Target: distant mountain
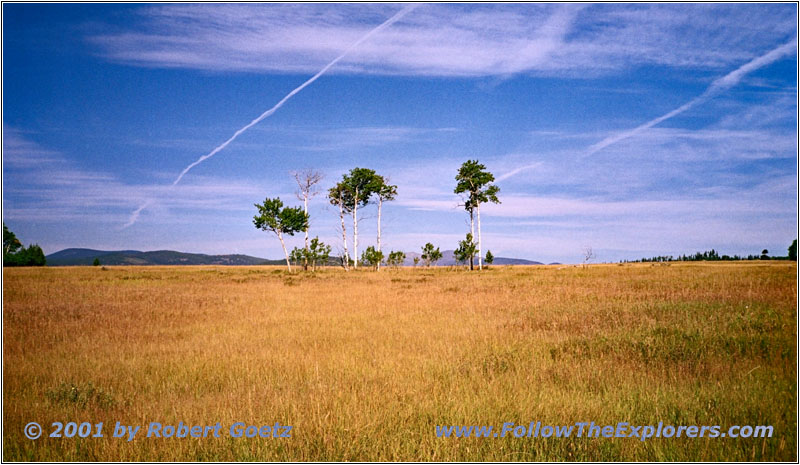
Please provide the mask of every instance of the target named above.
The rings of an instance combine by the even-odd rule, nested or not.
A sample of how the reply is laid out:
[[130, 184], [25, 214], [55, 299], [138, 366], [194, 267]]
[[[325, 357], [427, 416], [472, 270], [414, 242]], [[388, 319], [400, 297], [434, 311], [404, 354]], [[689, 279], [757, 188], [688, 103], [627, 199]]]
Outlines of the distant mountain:
[[[46, 262], [48, 266], [83, 266], [92, 265], [96, 257], [102, 265], [285, 265], [285, 259], [271, 260], [245, 255], [213, 255], [186, 253], [166, 250], [144, 252], [133, 250], [107, 251], [79, 248], [69, 248], [46, 256]], [[495, 257], [493, 265], [539, 265], [543, 263], [529, 260], [503, 257]], [[442, 251], [443, 258], [436, 263], [437, 266], [450, 266], [457, 265], [453, 250]], [[403, 266], [413, 266], [413, 257], [419, 257], [420, 253], [408, 252]], [[340, 261], [332, 256], [330, 264], [336, 266]]]
[[276, 265], [285, 264], [284, 260], [271, 260], [245, 255], [211, 255], [187, 253], [165, 250], [144, 252], [132, 250], [112, 251], [106, 251], [76, 248], [70, 248], [46, 256], [48, 266], [61, 266], [92, 265], [96, 257], [104, 265]]

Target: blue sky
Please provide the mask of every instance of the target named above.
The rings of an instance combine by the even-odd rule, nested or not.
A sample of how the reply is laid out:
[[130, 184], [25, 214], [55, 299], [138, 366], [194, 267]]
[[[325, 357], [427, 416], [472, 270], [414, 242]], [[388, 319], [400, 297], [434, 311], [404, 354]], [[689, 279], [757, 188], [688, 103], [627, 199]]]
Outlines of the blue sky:
[[[291, 171], [312, 168], [324, 172], [324, 190], [355, 166], [373, 168], [398, 185], [398, 199], [384, 206], [383, 248], [417, 252], [426, 241], [451, 250], [468, 230], [467, 216], [453, 191], [457, 169], [466, 159], [478, 159], [497, 177], [502, 204], [482, 208], [483, 243], [495, 255], [575, 264], [589, 245], [600, 262], [708, 250], [745, 255], [766, 249], [781, 256], [797, 234], [797, 13], [795, 4], [599, 4], [419, 5], [362, 42], [318, 79], [212, 157], [195, 166], [173, 187], [174, 180], [188, 165], [214, 149], [404, 7], [398, 4], [210, 4], [49, 5], [3, 4], [3, 221], [26, 243], [39, 243], [47, 254], [69, 247], [251, 254], [275, 259], [283, 256], [277, 239], [252, 227], [253, 203], [275, 196], [298, 206]], [[322, 194], [311, 200], [311, 233], [339, 249], [338, 211], [329, 205]], [[367, 207], [359, 227], [359, 250], [375, 243], [375, 207]], [[302, 236], [294, 236], [288, 246], [301, 245]]]

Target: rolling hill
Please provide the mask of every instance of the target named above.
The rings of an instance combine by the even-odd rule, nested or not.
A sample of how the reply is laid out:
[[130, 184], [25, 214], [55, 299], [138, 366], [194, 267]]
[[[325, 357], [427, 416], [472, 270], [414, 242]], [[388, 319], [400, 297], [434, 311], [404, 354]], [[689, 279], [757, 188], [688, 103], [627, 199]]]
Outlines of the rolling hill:
[[[92, 265], [96, 257], [102, 265], [272, 265], [286, 265], [283, 259], [272, 260], [240, 254], [224, 255], [212, 255], [188, 253], [167, 250], [151, 251], [144, 252], [133, 250], [107, 251], [81, 248], [69, 248], [46, 256], [47, 266], [83, 266]], [[504, 257], [495, 257], [493, 265], [538, 265], [543, 263], [529, 260]], [[442, 251], [444, 257], [437, 262], [436, 266], [452, 266], [457, 264], [452, 250]], [[403, 266], [413, 266], [413, 257], [419, 257], [419, 253], [409, 252]], [[332, 264], [338, 261], [332, 257]]]
[[133, 250], [111, 251], [105, 251], [89, 249], [70, 248], [46, 256], [48, 266], [63, 266], [92, 265], [94, 259], [98, 258], [102, 265], [260, 265], [285, 264], [284, 260], [269, 260], [252, 256], [235, 254], [231, 255], [213, 255], [186, 253], [166, 250], [142, 252]]

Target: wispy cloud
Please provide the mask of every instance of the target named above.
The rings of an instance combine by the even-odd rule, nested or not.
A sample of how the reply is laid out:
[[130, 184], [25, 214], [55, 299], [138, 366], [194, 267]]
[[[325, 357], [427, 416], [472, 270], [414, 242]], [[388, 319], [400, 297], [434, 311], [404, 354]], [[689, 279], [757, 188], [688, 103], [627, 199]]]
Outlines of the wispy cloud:
[[[739, 5], [565, 5], [555, 4], [487, 5], [431, 4], [420, 8], [402, 23], [364, 46], [333, 70], [340, 73], [446, 76], [502, 76], [525, 72], [538, 74], [583, 76], [616, 71], [644, 64], [722, 69], [786, 37], [794, 30], [793, 6]], [[315, 71], [368, 30], [368, 25], [397, 6], [372, 4], [270, 5], [180, 5], [166, 4], [140, 9], [137, 26], [123, 29], [110, 26], [88, 38], [109, 60], [143, 66], [222, 70], [306, 73]]]
[[271, 145], [282, 147], [289, 147], [293, 149], [324, 152], [345, 150], [359, 148], [379, 147], [399, 143], [423, 142], [432, 138], [448, 134], [456, 134], [461, 130], [454, 128], [423, 128], [403, 126], [376, 126], [370, 127], [314, 128], [307, 127], [269, 128], [264, 131], [283, 136], [288, 136], [286, 141], [281, 141]]
[[3, 125], [3, 147], [5, 183], [3, 187], [4, 197], [4, 217], [29, 221], [36, 221], [42, 224], [66, 220], [94, 223], [110, 224], [123, 222], [126, 217], [125, 210], [154, 197], [160, 199], [159, 221], [174, 221], [178, 211], [193, 210], [198, 214], [204, 211], [226, 212], [247, 210], [251, 203], [263, 195], [263, 187], [246, 180], [226, 180], [199, 176], [177, 190], [165, 185], [130, 184], [122, 182], [114, 174], [82, 168], [57, 151], [44, 147], [25, 136], [25, 132]]
[[60, 157], [58, 153], [44, 148], [26, 139], [20, 130], [8, 126], [3, 123], [3, 168], [21, 168], [37, 166], [50, 163], [56, 163], [60, 161]]

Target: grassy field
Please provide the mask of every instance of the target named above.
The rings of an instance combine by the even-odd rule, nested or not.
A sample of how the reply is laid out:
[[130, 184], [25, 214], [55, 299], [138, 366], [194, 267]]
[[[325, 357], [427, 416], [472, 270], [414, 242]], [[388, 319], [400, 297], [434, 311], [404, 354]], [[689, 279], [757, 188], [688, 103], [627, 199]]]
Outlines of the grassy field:
[[[409, 269], [346, 273], [340, 270], [291, 274], [274, 267], [159, 267], [3, 269], [3, 460], [246, 461], [384, 461], [686, 460], [797, 461], [797, 349], [796, 264], [792, 262], [718, 263], [599, 265], [587, 267], [495, 267], [483, 273], [443, 269]], [[702, 425], [773, 425], [773, 438], [654, 438], [644, 442], [631, 438], [438, 438], [435, 425], [501, 425], [505, 422], [527, 425], [531, 420], [558, 426], [577, 422]], [[142, 430], [133, 441], [110, 437], [115, 423], [144, 426], [153, 421], [169, 424], [222, 425], [221, 438], [146, 438]], [[226, 431], [237, 420], [252, 425], [293, 425], [292, 438], [230, 438]], [[104, 438], [48, 438], [54, 421], [104, 423]], [[23, 427], [34, 420], [44, 427], [45, 435], [34, 442], [23, 435]]]

